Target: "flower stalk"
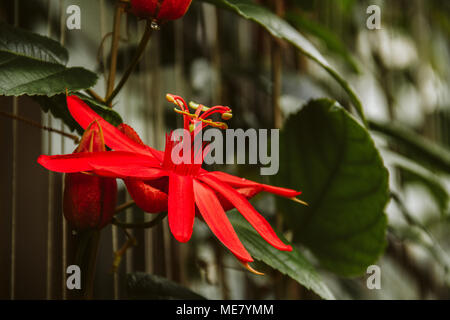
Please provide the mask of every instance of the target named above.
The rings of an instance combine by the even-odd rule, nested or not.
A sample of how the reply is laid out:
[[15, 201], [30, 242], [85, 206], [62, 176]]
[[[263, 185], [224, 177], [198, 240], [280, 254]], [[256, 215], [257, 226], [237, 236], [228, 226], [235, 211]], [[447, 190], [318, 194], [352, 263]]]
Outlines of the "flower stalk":
[[134, 200], [130, 200], [130, 201], [124, 203], [116, 207], [115, 212], [115, 214], [117, 214], [135, 205], [135, 201]]
[[132, 60], [125, 71], [121, 79], [116, 87], [105, 99], [107, 105], [111, 105], [112, 101], [116, 97], [123, 87], [141, 59], [143, 55], [151, 37], [154, 29], [154, 23], [152, 26], [153, 21], [147, 20], [145, 30], [138, 47], [137, 51], [134, 56]]
[[[92, 229], [77, 233], [76, 246], [76, 255], [75, 260], [76, 264], [80, 267], [82, 275], [85, 275], [82, 278], [81, 292], [79, 297], [86, 300], [93, 300], [94, 283], [96, 264], [100, 238], [100, 230], [94, 230]], [[77, 296], [72, 298], [77, 298], [78, 294], [75, 295]]]
[[117, 67], [117, 63], [118, 49], [120, 38], [121, 17], [124, 11], [124, 3], [119, 0], [116, 6], [114, 18], [112, 38], [110, 54], [111, 55], [110, 64], [109, 75], [108, 79], [106, 97], [110, 96], [110, 95], [114, 89], [116, 71]]
[[160, 213], [157, 217], [150, 221], [142, 223], [125, 223], [120, 221], [116, 218], [115, 217], [112, 221], [112, 225], [113, 224], [124, 229], [147, 229], [155, 227], [157, 225], [164, 220], [164, 218], [169, 214], [166, 212], [162, 213]]

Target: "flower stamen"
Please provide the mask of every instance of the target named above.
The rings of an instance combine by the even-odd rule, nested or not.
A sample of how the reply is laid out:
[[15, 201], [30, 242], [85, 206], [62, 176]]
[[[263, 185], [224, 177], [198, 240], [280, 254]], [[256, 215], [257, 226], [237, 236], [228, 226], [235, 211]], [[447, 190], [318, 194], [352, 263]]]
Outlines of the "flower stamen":
[[293, 198], [289, 198], [289, 199], [301, 204], [306, 205], [304, 206], [308, 206], [310, 205], [306, 202], [299, 199], [295, 197], [291, 197]]
[[244, 262], [240, 261], [245, 268], [251, 272], [257, 275], [264, 275], [264, 273], [258, 271], [251, 267], [248, 262]]
[[[184, 116], [185, 125], [185, 129], [189, 129], [192, 133], [192, 129], [189, 121], [197, 120], [201, 121], [205, 125], [202, 127], [211, 126], [221, 129], [227, 129], [228, 127], [225, 123], [213, 121], [207, 118], [213, 115], [213, 114], [220, 113], [223, 120], [228, 120], [232, 118], [232, 111], [229, 107], [221, 106], [215, 106], [210, 108], [198, 103], [190, 102], [189, 105], [186, 102], [182, 97], [175, 95], [171, 94], [167, 94], [166, 99], [181, 109], [175, 108], [174, 111]], [[189, 107], [196, 110], [194, 114], [189, 112]]]
[[[196, 110], [196, 114], [202, 118], [206, 118], [210, 116], [215, 113], [220, 113], [223, 120], [228, 120], [232, 118], [232, 111], [229, 107], [221, 106], [207, 107], [201, 104], [195, 103], [197, 102], [189, 102], [189, 107]], [[200, 113], [203, 112], [203, 114]]]
[[[222, 122], [216, 122], [209, 119], [205, 119], [200, 117], [196, 114], [188, 113], [190, 112], [180, 110], [174, 107], [174, 111], [179, 114], [181, 114], [190, 118], [193, 119], [200, 121], [206, 125], [204, 126], [210, 125], [210, 126], [225, 130], [225, 129], [229, 129], [226, 123]], [[189, 129], [191, 133], [194, 129], [194, 126], [190, 124]]]

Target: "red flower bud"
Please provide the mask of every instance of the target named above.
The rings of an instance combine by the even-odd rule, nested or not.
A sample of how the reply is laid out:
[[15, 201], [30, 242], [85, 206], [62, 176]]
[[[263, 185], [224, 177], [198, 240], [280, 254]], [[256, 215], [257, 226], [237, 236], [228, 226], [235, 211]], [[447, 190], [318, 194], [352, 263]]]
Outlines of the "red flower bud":
[[[64, 200], [63, 204], [64, 216], [72, 227], [81, 230], [93, 228], [100, 229], [109, 224], [114, 214], [115, 210], [117, 194], [117, 186], [116, 179], [112, 178], [105, 178], [83, 173], [67, 173], [65, 177]], [[105, 147], [102, 130], [97, 122], [93, 122], [86, 130], [82, 137], [79, 145], [73, 153], [86, 152], [95, 152], [106, 151]]]
[[175, 20], [180, 18], [185, 15], [190, 5], [192, 0], [131, 0], [131, 4], [133, 13], [138, 16], [144, 18], [151, 18], [159, 20]]

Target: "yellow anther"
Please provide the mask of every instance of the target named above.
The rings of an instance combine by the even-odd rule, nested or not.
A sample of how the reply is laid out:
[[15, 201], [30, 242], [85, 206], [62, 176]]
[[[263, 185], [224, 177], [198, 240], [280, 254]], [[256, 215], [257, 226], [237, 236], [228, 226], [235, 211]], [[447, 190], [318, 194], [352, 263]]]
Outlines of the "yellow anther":
[[176, 108], [174, 108], [174, 111], [177, 113], [182, 114], [188, 116], [192, 118], [196, 118], [198, 117], [194, 114], [188, 113], [190, 112], [180, 110]]
[[[221, 129], [228, 129], [228, 125], [222, 122], [215, 122], [211, 120], [198, 118], [196, 114], [192, 114], [188, 112], [180, 110], [176, 108], [174, 108], [174, 111], [179, 114], [185, 115], [192, 118], [202, 122], [208, 125]], [[193, 128], [189, 128], [191, 131], [192, 132]]]
[[167, 101], [172, 103], [182, 108], [183, 108], [183, 104], [181, 100], [175, 98], [175, 96], [171, 94], [166, 94], [166, 99]]
[[210, 108], [192, 101], [190, 102], [189, 103], [189, 107], [190, 107], [195, 110], [196, 110], [200, 107], [202, 108], [202, 112], [205, 112], [209, 110]]
[[294, 197], [290, 198], [290, 199], [298, 203], [302, 204], [306, 206], [309, 206], [308, 203], [297, 198]]
[[169, 94], [166, 94], [166, 99], [167, 101], [173, 103], [177, 103], [174, 101], [176, 101], [173, 95]]
[[[210, 107], [207, 107], [201, 104], [192, 101], [190, 102], [189, 103], [189, 107], [195, 110], [196, 110], [199, 108], [201, 108], [201, 111], [204, 112], [205, 112], [211, 109]], [[232, 115], [231, 110], [230, 112], [224, 113], [221, 116], [222, 119], [224, 120], [228, 120], [232, 118]]]
[[250, 266], [248, 262], [245, 263], [241, 262], [246, 269], [253, 273], [257, 275], [263, 275], [265, 274], [254, 269]]
[[227, 120], [231, 119], [233, 115], [231, 114], [233, 113], [223, 113], [221, 117], [223, 120]]

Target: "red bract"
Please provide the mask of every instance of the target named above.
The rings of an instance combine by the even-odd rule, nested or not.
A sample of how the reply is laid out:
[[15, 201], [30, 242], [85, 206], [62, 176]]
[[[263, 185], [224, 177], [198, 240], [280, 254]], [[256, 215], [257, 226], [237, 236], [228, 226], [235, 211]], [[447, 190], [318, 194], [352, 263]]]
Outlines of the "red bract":
[[[72, 227], [82, 230], [86, 229], [95, 228], [100, 229], [109, 224], [114, 214], [115, 210], [117, 191], [117, 184], [115, 179], [111, 178], [105, 178], [83, 173], [68, 173], [65, 177], [65, 181], [63, 205], [64, 216]], [[105, 147], [101, 127], [94, 121], [85, 131], [79, 145], [74, 152], [75, 154], [95, 152], [105, 152]]]
[[131, 0], [131, 4], [133, 13], [138, 16], [143, 18], [147, 18], [161, 20], [175, 20], [180, 18], [185, 15], [190, 5], [192, 0]]
[[[298, 191], [258, 183], [221, 172], [209, 172], [201, 168], [201, 161], [187, 161], [175, 164], [172, 159], [172, 151], [178, 142], [172, 140], [172, 134], [167, 136], [165, 152], [159, 151], [143, 144], [131, 127], [123, 125], [119, 129], [108, 123], [93, 111], [76, 96], [68, 96], [67, 101], [70, 111], [75, 120], [84, 128], [95, 119], [103, 129], [106, 144], [116, 151], [54, 156], [40, 155], [38, 162], [49, 170], [68, 173], [84, 171], [105, 177], [114, 177], [124, 179], [133, 198], [142, 209], [149, 212], [156, 212], [167, 209], [170, 229], [175, 238], [181, 242], [186, 242], [191, 238], [196, 210], [221, 242], [250, 270], [248, 263], [253, 260], [238, 238], [225, 213], [226, 209], [236, 208], [264, 239], [277, 249], [288, 251], [292, 249], [289, 245], [285, 245], [277, 236], [269, 224], [251, 205], [247, 199], [260, 192], [264, 191], [292, 199], [299, 195]], [[185, 132], [190, 132], [193, 126], [201, 124], [200, 129], [209, 125], [225, 128], [225, 123], [211, 121], [207, 118], [214, 114], [220, 114], [224, 120], [231, 117], [231, 108], [220, 106], [209, 108], [197, 106], [195, 114], [191, 114], [185, 101], [180, 97], [168, 95], [168, 100], [174, 103], [182, 109], [175, 109], [178, 113], [183, 114]], [[181, 143], [187, 143], [188, 139], [183, 139]], [[191, 144], [187, 148], [194, 148]]]

